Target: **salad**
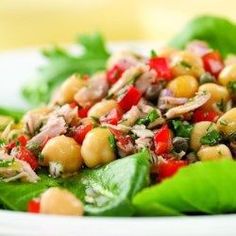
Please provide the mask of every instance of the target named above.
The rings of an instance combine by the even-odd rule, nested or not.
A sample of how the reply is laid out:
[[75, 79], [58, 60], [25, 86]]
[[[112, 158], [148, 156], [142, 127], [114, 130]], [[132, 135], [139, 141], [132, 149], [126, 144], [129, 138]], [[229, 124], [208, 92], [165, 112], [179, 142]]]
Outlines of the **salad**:
[[[91, 37], [82, 37], [81, 42], [84, 47], [83, 54], [73, 55], [58, 48], [45, 52], [50, 62], [41, 72], [41, 79], [23, 87], [23, 93], [25, 97], [38, 106], [23, 114], [19, 111], [1, 110], [0, 185], [0, 207], [6, 209], [35, 213], [67, 215], [120, 216], [152, 216], [236, 213], [236, 199], [234, 189], [236, 181], [236, 93], [236, 56], [230, 54], [207, 38], [199, 37], [199, 32], [194, 31], [197, 36], [191, 37], [182, 45], [183, 40], [178, 35], [168, 46], [157, 51], [152, 50], [149, 56], [130, 51], [115, 52], [110, 54], [107, 50], [101, 37], [97, 34]], [[204, 22], [224, 23], [236, 26], [221, 18], [203, 17]], [[191, 29], [202, 21], [201, 17], [191, 23]]]

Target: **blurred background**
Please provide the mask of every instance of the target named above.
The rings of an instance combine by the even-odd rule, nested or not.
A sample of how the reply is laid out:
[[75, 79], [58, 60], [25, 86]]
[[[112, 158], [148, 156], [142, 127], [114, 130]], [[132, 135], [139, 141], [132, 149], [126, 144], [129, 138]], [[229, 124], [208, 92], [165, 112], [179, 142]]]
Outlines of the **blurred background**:
[[99, 31], [103, 33], [108, 40], [164, 40], [168, 39], [182, 28], [183, 25], [191, 18], [199, 14], [210, 13], [228, 17], [232, 19], [236, 20], [235, 7], [235, 0], [135, 0], [0, 0], [0, 50], [12, 49], [22, 47], [40, 46], [50, 43], [68, 43], [72, 42], [76, 35], [80, 33]]

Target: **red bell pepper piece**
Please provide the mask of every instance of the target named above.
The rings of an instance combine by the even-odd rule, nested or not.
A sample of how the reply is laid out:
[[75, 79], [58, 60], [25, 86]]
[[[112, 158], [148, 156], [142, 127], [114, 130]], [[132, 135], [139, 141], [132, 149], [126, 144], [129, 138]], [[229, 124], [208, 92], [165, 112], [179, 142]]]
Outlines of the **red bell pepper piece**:
[[139, 90], [133, 86], [130, 86], [126, 92], [118, 101], [118, 103], [121, 109], [125, 112], [131, 109], [132, 106], [137, 105], [142, 95], [141, 94]]
[[18, 141], [21, 147], [22, 146], [26, 146], [28, 139], [27, 140], [26, 136], [22, 135], [18, 137]]
[[202, 58], [205, 70], [217, 78], [219, 74], [224, 67], [224, 64], [220, 54], [216, 51], [212, 51], [214, 52], [210, 52], [204, 55]]
[[17, 158], [20, 160], [27, 162], [31, 167], [34, 170], [38, 168], [38, 162], [36, 158], [32, 152], [27, 149], [27, 148], [23, 146], [19, 146], [19, 150], [17, 154]]
[[28, 203], [28, 209], [27, 209], [29, 213], [39, 213], [40, 211], [40, 201], [37, 199], [32, 199], [34, 200], [30, 200]]
[[78, 105], [75, 101], [69, 104], [72, 109], [77, 107]]
[[158, 165], [159, 179], [160, 181], [164, 179], [172, 176], [181, 168], [187, 166], [187, 161], [183, 160], [168, 160], [164, 162], [163, 162]]
[[171, 149], [172, 144], [171, 139], [171, 134], [170, 130], [167, 125], [164, 125], [162, 128], [155, 133], [154, 138], [155, 153], [158, 155], [165, 154], [163, 153], [168, 153]]
[[216, 121], [219, 116], [217, 112], [213, 111], [207, 111], [200, 109], [198, 109], [194, 111], [193, 116], [193, 122], [197, 122], [206, 121]]
[[93, 129], [93, 125], [91, 124], [85, 124], [87, 125], [82, 125], [76, 128], [76, 130], [74, 132], [73, 136], [72, 136], [77, 143], [82, 144], [83, 141], [88, 132]]
[[105, 116], [100, 119], [100, 122], [103, 123], [115, 125], [117, 125], [117, 124], [121, 119], [123, 114], [120, 109], [116, 108], [113, 109]]
[[169, 64], [167, 59], [163, 57], [152, 57], [148, 62], [148, 64], [152, 70], [153, 68], [157, 73], [157, 77], [161, 79], [170, 80], [173, 78]]
[[108, 83], [111, 85], [112, 85], [118, 81], [124, 72], [125, 71], [125, 67], [124, 69], [121, 65], [117, 64], [115, 65], [109, 70], [108, 70], [106, 75]]
[[87, 107], [83, 108], [79, 108], [78, 110], [78, 114], [80, 118], [86, 118], [88, 114], [88, 112], [90, 108], [91, 107]]

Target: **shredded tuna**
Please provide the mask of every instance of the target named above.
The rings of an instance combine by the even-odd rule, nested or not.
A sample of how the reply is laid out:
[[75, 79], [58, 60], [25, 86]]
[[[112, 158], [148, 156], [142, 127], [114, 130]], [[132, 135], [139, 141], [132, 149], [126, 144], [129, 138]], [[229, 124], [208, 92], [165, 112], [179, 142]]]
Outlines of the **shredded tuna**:
[[194, 97], [184, 104], [170, 109], [165, 113], [166, 118], [170, 119], [176, 117], [178, 117], [184, 114], [194, 110], [200, 107], [204, 104], [210, 99], [211, 95], [205, 91], [200, 93], [199, 93]]
[[152, 145], [152, 138], [145, 137], [141, 137], [137, 139], [136, 138], [135, 142], [137, 150], [140, 150], [144, 148], [148, 148], [150, 149]]
[[75, 102], [76, 100], [80, 106], [85, 107], [89, 107], [99, 101], [106, 96], [108, 91], [109, 87], [106, 77], [104, 73], [97, 73], [99, 74], [95, 74], [92, 78], [91, 77], [88, 83], [88, 86], [86, 87], [81, 88], [76, 94], [74, 98], [75, 98]]
[[108, 96], [112, 96], [115, 94], [116, 94], [127, 85], [132, 83], [132, 81], [136, 79], [143, 74], [143, 73], [148, 71], [149, 69], [149, 67], [141, 64], [142, 65], [138, 65], [135, 67], [133, 67], [127, 70], [123, 73], [121, 77], [111, 88], [108, 93]]
[[169, 109], [176, 106], [185, 104], [188, 100], [187, 98], [178, 98], [170, 96], [164, 96], [159, 99], [161, 103], [160, 108], [160, 109], [165, 110], [165, 109]]
[[132, 129], [131, 131], [136, 135], [141, 138], [151, 138], [155, 135], [154, 134], [151, 130], [145, 129], [147, 128], [143, 125], [135, 125]]
[[122, 120], [120, 124], [127, 126], [133, 126], [137, 120], [141, 117], [141, 112], [138, 108], [137, 106], [132, 106], [132, 107], [129, 111], [124, 114]]
[[67, 124], [69, 124], [73, 121], [71, 120], [77, 119], [78, 115], [78, 109], [77, 107], [73, 108], [68, 104], [64, 105], [55, 111], [53, 114], [57, 116], [63, 116], [63, 117], [65, 120]]
[[63, 117], [59, 116], [51, 116], [48, 120], [46, 124], [41, 128], [40, 133], [39, 133], [31, 139], [28, 143], [29, 146], [33, 144], [37, 144], [38, 145], [42, 144], [44, 140], [58, 136], [62, 134], [65, 134], [67, 130], [66, 125], [66, 123]]

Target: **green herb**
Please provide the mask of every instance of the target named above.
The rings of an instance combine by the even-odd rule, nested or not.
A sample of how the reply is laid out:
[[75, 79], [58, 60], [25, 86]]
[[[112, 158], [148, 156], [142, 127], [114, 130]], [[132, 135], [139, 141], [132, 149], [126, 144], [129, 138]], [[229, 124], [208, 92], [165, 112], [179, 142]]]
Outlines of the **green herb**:
[[207, 72], [203, 74], [200, 76], [200, 83], [201, 85], [207, 83], [212, 83], [216, 82], [215, 78], [209, 73]]
[[8, 167], [12, 165], [15, 161], [16, 160], [12, 159], [10, 160], [0, 160], [0, 168]]
[[219, 110], [223, 112], [224, 112], [225, 108], [225, 103], [223, 99], [221, 99], [220, 102], [217, 102], [216, 105]]
[[151, 53], [151, 58], [153, 58], [157, 57], [157, 55], [156, 51], [152, 49], [150, 55]]
[[137, 214], [141, 215], [156, 216], [169, 215], [194, 214], [219, 214], [236, 212], [236, 196], [234, 191], [236, 183], [236, 162], [227, 160], [221, 160], [223, 161], [198, 162], [181, 169], [173, 177], [168, 179], [157, 185], [145, 189], [136, 195], [133, 201]]
[[143, 125], [142, 124], [146, 126], [147, 126], [151, 123], [155, 121], [156, 119], [160, 117], [156, 109], [153, 109], [153, 110], [149, 112], [145, 118], [142, 118], [138, 119], [136, 123], [139, 125]]
[[149, 179], [149, 153], [144, 151], [122, 159], [117, 160], [111, 163], [95, 169], [84, 169], [76, 176], [68, 178], [50, 178], [47, 174], [43, 173], [40, 174], [40, 180], [36, 183], [11, 182], [7, 183], [0, 181], [0, 205], [4, 205], [8, 209], [20, 211], [26, 211], [28, 202], [33, 198], [39, 197], [41, 193], [42, 193], [50, 187], [59, 186], [67, 189], [72, 192], [83, 201], [86, 215], [117, 216], [128, 216], [133, 215], [134, 209], [131, 200], [140, 190], [148, 185]]
[[230, 53], [236, 53], [236, 43], [234, 39], [236, 36], [236, 24], [224, 18], [213, 16], [205, 15], [195, 18], [186, 25], [183, 30], [174, 37], [169, 43], [170, 46], [183, 49], [188, 43], [194, 40], [202, 40], [208, 43], [210, 47], [214, 49], [219, 50], [224, 57]]
[[180, 137], [189, 138], [191, 134], [193, 127], [193, 125], [192, 125], [186, 121], [174, 120], [172, 120], [173, 129], [174, 129], [176, 136]]
[[221, 141], [222, 137], [218, 131], [217, 130], [214, 130], [207, 132], [207, 134], [203, 136], [200, 140], [200, 143], [204, 145], [208, 145], [213, 146], [217, 144]]
[[114, 150], [112, 151], [116, 151], [117, 146], [116, 145], [116, 141], [114, 135], [111, 134], [108, 138], [108, 140], [112, 149]]
[[221, 119], [220, 122], [221, 125], [226, 126], [228, 125], [228, 121]]
[[45, 157], [44, 156], [42, 153], [39, 153], [38, 156], [40, 162], [43, 162]]
[[55, 88], [63, 82], [67, 78], [71, 75], [75, 73], [86, 74], [90, 75], [97, 71], [105, 69], [105, 65], [109, 54], [106, 49], [103, 39], [100, 34], [93, 34], [91, 35], [84, 35], [79, 38], [79, 43], [82, 48], [82, 54], [78, 55], [73, 54], [66, 50], [58, 47], [54, 47], [48, 50], [44, 50], [43, 53], [44, 57], [47, 59], [47, 64], [39, 68], [38, 73], [36, 76], [36, 80], [30, 80], [23, 88], [22, 93], [24, 97], [27, 101], [33, 105], [36, 105], [48, 102]]
[[231, 94], [236, 94], [236, 81], [230, 81], [227, 86], [227, 88], [233, 93]]
[[185, 61], [181, 61], [180, 64], [181, 65], [186, 68], [191, 69], [192, 67], [192, 65]]
[[6, 143], [7, 142], [3, 139], [0, 139], [0, 147], [4, 146]]

